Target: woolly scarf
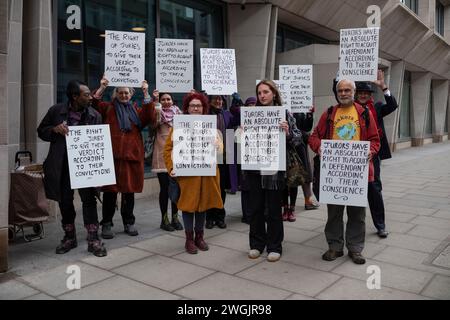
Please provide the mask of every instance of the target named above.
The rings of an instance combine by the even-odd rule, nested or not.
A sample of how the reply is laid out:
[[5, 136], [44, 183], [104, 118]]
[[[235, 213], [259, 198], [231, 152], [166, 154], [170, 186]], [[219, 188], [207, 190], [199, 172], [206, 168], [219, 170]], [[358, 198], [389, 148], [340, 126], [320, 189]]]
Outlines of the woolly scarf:
[[141, 131], [142, 129], [142, 124], [136, 110], [130, 102], [125, 104], [121, 103], [116, 99], [114, 102], [115, 110], [121, 131], [127, 132], [131, 131], [131, 122], [135, 124]]
[[174, 106], [172, 106], [168, 108], [161, 108], [161, 114], [160, 112], [161, 117], [160, 120], [161, 124], [166, 124], [171, 127], [173, 126], [173, 119], [175, 114], [180, 114], [181, 112], [178, 107], [173, 105]]

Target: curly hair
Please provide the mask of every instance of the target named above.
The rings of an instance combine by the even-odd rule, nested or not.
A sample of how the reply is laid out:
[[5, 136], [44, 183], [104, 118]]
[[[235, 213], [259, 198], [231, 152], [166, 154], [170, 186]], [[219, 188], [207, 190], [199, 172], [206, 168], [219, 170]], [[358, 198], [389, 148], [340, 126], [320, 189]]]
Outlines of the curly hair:
[[192, 100], [196, 99], [200, 100], [201, 103], [203, 107], [202, 114], [204, 115], [208, 115], [209, 113], [209, 104], [207, 99], [205, 95], [200, 93], [188, 93], [183, 99], [183, 104], [182, 108], [183, 114], [189, 114], [189, 104]]

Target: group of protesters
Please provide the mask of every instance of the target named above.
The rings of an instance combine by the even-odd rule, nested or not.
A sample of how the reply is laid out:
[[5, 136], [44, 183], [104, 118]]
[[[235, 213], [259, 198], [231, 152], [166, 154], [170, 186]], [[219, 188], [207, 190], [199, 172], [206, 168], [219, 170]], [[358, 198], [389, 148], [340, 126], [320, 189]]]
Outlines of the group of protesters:
[[[148, 82], [142, 82], [143, 101], [140, 108], [132, 100], [134, 88], [115, 87], [110, 101], [101, 101], [110, 82], [103, 76], [99, 88], [92, 91], [81, 81], [69, 81], [67, 89], [68, 102], [51, 107], [38, 127], [39, 138], [50, 143], [49, 153], [44, 163], [44, 182], [47, 198], [58, 202], [62, 217], [63, 238], [56, 249], [56, 254], [64, 254], [77, 246], [75, 224], [74, 191], [71, 187], [65, 138], [69, 131], [69, 126], [108, 124], [110, 128], [116, 179], [115, 185], [77, 189], [81, 198], [84, 223], [87, 231], [88, 251], [99, 257], [107, 256], [105, 245], [100, 239], [114, 239], [113, 218], [118, 204], [118, 193], [121, 193], [120, 210], [125, 233], [131, 236], [138, 236], [134, 213], [135, 193], [142, 193], [144, 184], [144, 144], [141, 131], [151, 126], [154, 140], [151, 164], [160, 186], [159, 201], [161, 220], [160, 228], [166, 231], [184, 230], [186, 235], [185, 250], [191, 254], [210, 249], [204, 238], [204, 229], [226, 228], [225, 200], [227, 192], [241, 191], [242, 221], [249, 224], [249, 258], [257, 260], [266, 249], [268, 261], [275, 262], [281, 258], [284, 235], [283, 221], [294, 222], [298, 187], [302, 186], [305, 210], [314, 210], [320, 208], [313, 196], [312, 183], [314, 179], [308, 148], [320, 155], [321, 139], [343, 140], [338, 131], [334, 119], [343, 115], [355, 129], [356, 134], [350, 140], [370, 141], [370, 160], [368, 198], [374, 224], [380, 237], [387, 237], [384, 216], [384, 208], [380, 175], [380, 160], [391, 157], [382, 118], [398, 107], [385, 84], [383, 71], [379, 71], [378, 80], [374, 82], [384, 93], [387, 104], [374, 103], [372, 83], [356, 83], [345, 79], [335, 82], [334, 90], [338, 104], [322, 114], [312, 135], [314, 107], [307, 113], [291, 113], [285, 109], [285, 120], [279, 123], [280, 132], [286, 136], [286, 150], [297, 154], [300, 164], [298, 182], [292, 186], [285, 171], [274, 172], [242, 170], [239, 164], [223, 162], [217, 165], [215, 176], [177, 176], [172, 155], [173, 147], [174, 116], [181, 114], [194, 116], [205, 115], [217, 115], [217, 140], [213, 143], [219, 154], [225, 154], [228, 147], [226, 130], [233, 129], [239, 132], [241, 107], [262, 106], [284, 106], [280, 92], [273, 80], [262, 80], [257, 84], [254, 97], [250, 97], [243, 102], [236, 92], [228, 109], [225, 97], [193, 90], [184, 97], [181, 107], [176, 106], [172, 94], [156, 90], [150, 95]], [[365, 237], [365, 207], [347, 206], [348, 221], [345, 240], [350, 258], [357, 264], [366, 263], [362, 253]], [[329, 250], [321, 257], [330, 262], [343, 255], [344, 239], [343, 206], [328, 204], [328, 219], [325, 229]], [[181, 192], [175, 201], [169, 194], [170, 185], [175, 180]], [[102, 192], [102, 219], [99, 223], [96, 203]], [[363, 120], [365, 110], [369, 110], [367, 120]], [[178, 216], [179, 209], [182, 214], [182, 224]], [[171, 214], [167, 213], [170, 202]]]

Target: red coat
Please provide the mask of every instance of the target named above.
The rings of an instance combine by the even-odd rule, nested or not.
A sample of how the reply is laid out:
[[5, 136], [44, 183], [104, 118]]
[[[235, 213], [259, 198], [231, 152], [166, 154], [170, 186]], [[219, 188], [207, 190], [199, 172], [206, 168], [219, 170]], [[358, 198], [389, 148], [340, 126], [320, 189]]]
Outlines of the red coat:
[[[366, 126], [366, 122], [363, 117], [364, 109], [361, 105], [354, 103], [356, 107], [358, 114], [361, 132], [360, 137], [361, 141], [370, 141], [370, 152], [372, 156], [375, 156], [378, 152], [380, 148], [380, 141], [375, 120], [374, 119], [371, 112], [367, 112], [370, 118], [370, 124], [368, 128]], [[321, 139], [332, 139], [332, 137], [334, 130], [334, 120], [336, 112], [338, 106], [334, 106], [330, 117], [333, 121], [330, 121], [328, 131], [328, 136], [325, 137], [327, 123], [328, 109], [323, 113], [317, 125], [309, 138], [308, 143], [312, 150], [317, 154], [321, 146]], [[374, 181], [374, 171], [373, 162], [370, 160], [369, 171], [369, 182]]]
[[[110, 125], [111, 136], [116, 178], [116, 185], [102, 187], [102, 191], [107, 192], [134, 193], [139, 193], [143, 191], [144, 177], [144, 149], [141, 131], [134, 123], [130, 123], [132, 128], [130, 132], [123, 132], [120, 130], [119, 123], [117, 118], [114, 104], [111, 102], [104, 102], [94, 99], [93, 105], [98, 111], [102, 115], [103, 123]], [[156, 119], [155, 107], [153, 103], [145, 104], [140, 109], [135, 105], [136, 110], [142, 124], [142, 128], [155, 123]]]

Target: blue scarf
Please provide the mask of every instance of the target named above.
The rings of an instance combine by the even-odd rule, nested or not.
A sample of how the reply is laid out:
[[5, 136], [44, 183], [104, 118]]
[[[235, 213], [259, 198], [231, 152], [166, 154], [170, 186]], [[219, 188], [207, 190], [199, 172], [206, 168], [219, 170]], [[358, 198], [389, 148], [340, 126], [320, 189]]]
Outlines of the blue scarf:
[[116, 98], [114, 101], [115, 110], [121, 131], [127, 132], [131, 131], [131, 121], [142, 131], [142, 124], [136, 110], [130, 102], [124, 104], [120, 103]]

